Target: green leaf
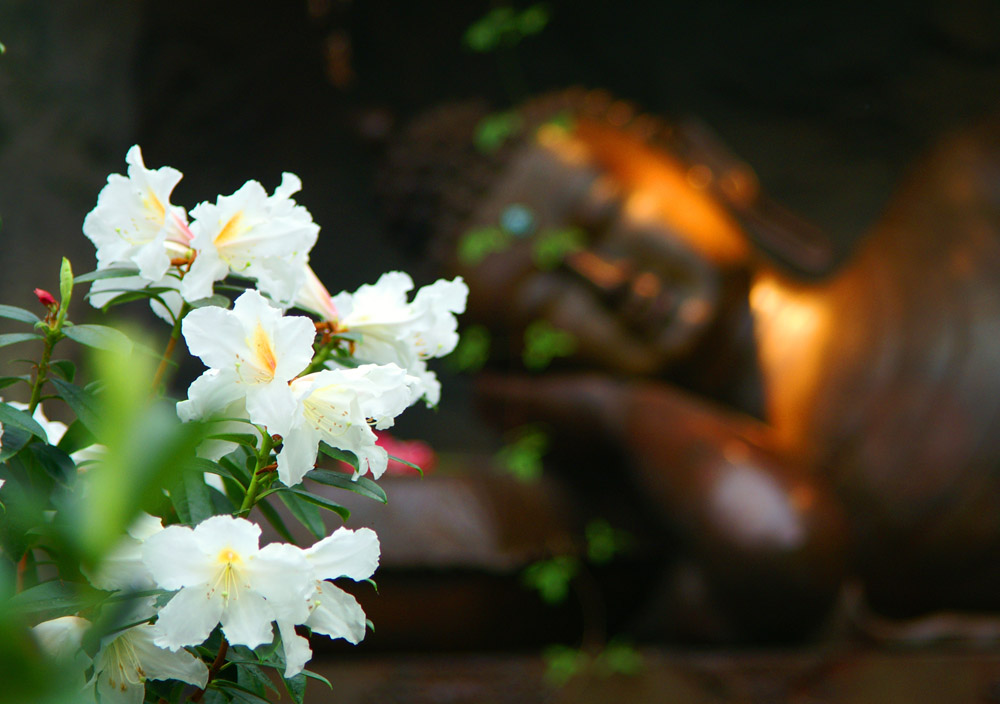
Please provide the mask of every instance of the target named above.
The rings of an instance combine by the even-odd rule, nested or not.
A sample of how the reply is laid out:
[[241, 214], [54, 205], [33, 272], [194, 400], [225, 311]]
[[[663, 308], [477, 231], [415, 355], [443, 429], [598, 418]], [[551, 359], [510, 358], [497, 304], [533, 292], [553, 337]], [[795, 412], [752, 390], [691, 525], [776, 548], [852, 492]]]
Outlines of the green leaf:
[[388, 459], [390, 460], [411, 468], [414, 469], [422, 476], [425, 475], [421, 467], [409, 461], [399, 457], [389, 454]]
[[39, 340], [44, 339], [41, 335], [34, 333], [11, 333], [0, 335], [0, 347], [2, 347], [26, 341]]
[[67, 382], [73, 382], [74, 378], [75, 378], [76, 368], [75, 364], [69, 360], [53, 360], [55, 361], [50, 361], [49, 366], [62, 376]]
[[290, 492], [296, 495], [307, 502], [338, 514], [345, 523], [350, 516], [350, 511], [344, 507], [324, 497], [313, 494], [306, 490], [293, 488], [283, 488], [282, 494]]
[[458, 371], [474, 372], [480, 370], [489, 359], [491, 336], [489, 331], [484, 325], [472, 325], [462, 331], [457, 348], [447, 357], [447, 364]]
[[72, 615], [84, 608], [96, 604], [104, 598], [105, 593], [98, 591], [87, 585], [57, 580], [52, 580], [27, 589], [10, 598], [9, 605], [23, 614], [34, 614], [46, 612], [50, 619], [65, 615]]
[[266, 696], [268, 689], [278, 694], [278, 691], [271, 679], [263, 670], [260, 666], [255, 663], [236, 663], [238, 684], [259, 695]]
[[477, 265], [490, 254], [502, 251], [508, 247], [512, 241], [511, 237], [498, 226], [490, 226], [471, 230], [465, 233], [458, 243], [458, 256], [462, 263], [471, 266]]
[[31, 377], [27, 375], [18, 376], [0, 377], [0, 389], [10, 386], [19, 382], [23, 382], [31, 384]]
[[553, 358], [570, 356], [576, 350], [576, 339], [570, 332], [559, 329], [546, 320], [542, 319], [532, 322], [525, 331], [522, 360], [526, 368], [536, 371], [543, 369], [548, 366]]
[[16, 320], [31, 324], [41, 322], [41, 319], [33, 313], [25, 309], [13, 306], [0, 304], [0, 317]]
[[292, 678], [282, 678], [291, 698], [295, 704], [303, 704], [306, 691], [307, 679], [305, 675], [301, 673]]
[[213, 515], [213, 507], [208, 485], [204, 482], [204, 474], [198, 471], [185, 471], [169, 489], [171, 502], [182, 522], [192, 525], [197, 524]]
[[248, 688], [230, 680], [216, 679], [210, 683], [209, 687], [221, 690], [232, 696], [233, 701], [242, 702], [249, 704], [271, 704], [268, 700], [258, 695]]
[[356, 455], [354, 453], [330, 446], [322, 441], [319, 446], [319, 451], [325, 455], [348, 464], [357, 470], [359, 465]]
[[206, 439], [220, 440], [234, 443], [255, 449], [260, 439], [259, 435], [255, 434], [225, 433], [219, 433], [206, 435]]
[[525, 36], [536, 34], [542, 31], [548, 23], [550, 19], [550, 13], [547, 7], [542, 4], [536, 4], [524, 10], [517, 19], [518, 28], [521, 34]]
[[71, 454], [80, 450], [94, 445], [96, 441], [91, 431], [78, 419], [70, 424], [57, 445], [59, 449], [68, 454]]
[[68, 325], [63, 328], [63, 333], [68, 337], [81, 344], [91, 347], [127, 355], [132, 352], [132, 342], [125, 334], [115, 328], [99, 325], [83, 324], [85, 325]]
[[189, 308], [193, 309], [212, 306], [217, 307], [228, 308], [231, 304], [230, 299], [222, 295], [216, 294], [209, 297], [197, 300], [189, 304]]
[[37, 437], [47, 443], [48, 440], [46, 431], [27, 412], [15, 408], [5, 403], [0, 403], [0, 424], [7, 425], [23, 430]]
[[387, 496], [383, 488], [374, 481], [366, 477], [361, 476], [355, 480], [349, 475], [336, 471], [324, 469], [314, 469], [307, 473], [304, 477], [318, 483], [343, 489], [359, 494], [383, 503], [387, 503]]
[[297, 542], [285, 523], [281, 516], [271, 504], [266, 500], [261, 500], [256, 503], [256, 508], [258, 508], [269, 523], [282, 538], [292, 544], [297, 544]]
[[34, 455], [38, 465], [58, 484], [67, 487], [75, 483], [77, 476], [76, 466], [72, 459], [63, 451], [52, 445], [34, 443], [28, 446], [30, 452]]
[[333, 686], [331, 682], [326, 678], [319, 674], [308, 670], [303, 670], [301, 674], [310, 679], [314, 679], [323, 683], [331, 690], [333, 690]]
[[77, 284], [109, 278], [118, 278], [138, 275], [138, 268], [131, 268], [114, 267], [96, 270], [74, 277], [74, 283]]
[[95, 437], [99, 436], [100, 430], [100, 418], [98, 412], [98, 405], [96, 397], [89, 391], [74, 384], [52, 376], [49, 381], [57, 388], [61, 397], [70, 407], [80, 421]]
[[562, 229], [543, 231], [535, 241], [533, 245], [533, 259], [536, 267], [543, 271], [552, 270], [561, 264], [567, 256], [583, 249], [586, 243], [585, 232], [576, 226]]
[[28, 444], [32, 437], [31, 433], [23, 429], [17, 428], [12, 425], [7, 425], [3, 427], [2, 440], [2, 444], [0, 444], [0, 463], [3, 463], [15, 455]]
[[319, 510], [314, 504], [305, 501], [293, 492], [289, 491], [283, 491], [276, 494], [296, 518], [317, 540], [326, 537], [326, 529]]

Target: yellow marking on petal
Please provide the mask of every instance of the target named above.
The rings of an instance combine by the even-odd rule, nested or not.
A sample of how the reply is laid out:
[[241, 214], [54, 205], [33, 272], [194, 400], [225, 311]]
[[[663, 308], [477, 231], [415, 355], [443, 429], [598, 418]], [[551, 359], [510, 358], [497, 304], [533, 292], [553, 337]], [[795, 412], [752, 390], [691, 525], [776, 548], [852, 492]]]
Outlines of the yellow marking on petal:
[[243, 216], [243, 212], [239, 211], [229, 220], [214, 239], [215, 246], [221, 246], [238, 237], [241, 233], [240, 225]]
[[164, 206], [153, 191], [147, 191], [145, 196], [143, 199], [143, 204], [147, 210], [151, 210], [156, 213], [160, 222], [164, 222], [166, 210]]
[[263, 328], [260, 322], [258, 322], [254, 332], [250, 346], [254, 353], [259, 366], [261, 369], [269, 371], [272, 378], [276, 368], [276, 357], [269, 337]]
[[231, 548], [226, 548], [220, 552], [218, 558], [217, 557], [218, 562], [228, 565], [238, 564], [242, 562], [242, 560], [239, 554]]

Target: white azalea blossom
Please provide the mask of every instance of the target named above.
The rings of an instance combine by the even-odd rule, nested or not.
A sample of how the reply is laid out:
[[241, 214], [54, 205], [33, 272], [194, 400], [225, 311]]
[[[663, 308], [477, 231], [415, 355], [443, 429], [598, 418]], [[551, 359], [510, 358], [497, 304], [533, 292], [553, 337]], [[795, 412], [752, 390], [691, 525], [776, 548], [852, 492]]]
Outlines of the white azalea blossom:
[[193, 529], [182, 526], [170, 526], [146, 540], [143, 549], [143, 560], [160, 588], [178, 591], [160, 612], [155, 627], [155, 644], [172, 650], [202, 643], [219, 622], [229, 642], [253, 648], [272, 641], [271, 623], [279, 617], [301, 624], [308, 618], [308, 599], [315, 590], [311, 568], [302, 550], [292, 545], [274, 544], [259, 548], [260, 527], [244, 519], [221, 515], [207, 519]]
[[84, 219], [83, 232], [97, 248], [98, 269], [130, 264], [137, 267], [139, 276], [150, 283], [161, 280], [170, 266], [171, 256], [186, 254], [191, 236], [183, 208], [170, 204], [170, 194], [183, 175], [169, 166], [150, 170], [144, 165], [140, 148], [136, 145], [130, 148], [126, 156], [129, 176], [109, 175], [107, 184], [99, 194], [97, 205]]
[[[440, 398], [440, 385], [434, 373], [427, 369], [425, 360], [446, 355], [454, 349], [458, 341], [456, 314], [465, 311], [468, 288], [460, 276], [451, 281], [442, 279], [418, 290], [412, 302], [407, 302], [407, 295], [413, 288], [412, 278], [404, 272], [390, 272], [381, 276], [374, 285], [363, 285], [353, 294], [343, 292], [332, 298], [330, 304], [339, 314], [338, 327], [343, 330], [361, 333], [362, 339], [356, 344], [355, 355], [358, 359], [379, 364], [396, 363], [418, 379], [416, 398], [424, 398], [428, 405], [436, 405]], [[302, 305], [309, 308], [310, 302], [303, 300]]]
[[385, 450], [376, 444], [377, 438], [369, 424], [369, 420], [379, 429], [392, 427], [395, 417], [412, 403], [416, 380], [395, 364], [380, 365], [368, 364], [352, 369], [323, 370], [292, 380], [291, 387], [298, 404], [295, 423], [283, 435], [282, 448], [277, 457], [277, 471], [282, 482], [289, 486], [299, 483], [305, 474], [315, 466], [319, 443], [323, 441], [331, 446], [354, 453], [359, 461], [359, 473], [369, 470], [377, 479], [387, 467], [388, 456]]
[[215, 204], [203, 202], [191, 210], [193, 239], [191, 245], [198, 254], [182, 282], [181, 290], [185, 300], [192, 301], [211, 296], [213, 283], [224, 278], [231, 273], [256, 279], [259, 290], [284, 305], [289, 305], [304, 282], [304, 268], [308, 261], [309, 252], [317, 240], [319, 229], [306, 208], [297, 204], [290, 196], [301, 189], [301, 182], [293, 173], [283, 173], [281, 184], [270, 197], [258, 181], [249, 181], [232, 195], [219, 197]]
[[126, 535], [103, 559], [94, 571], [83, 570], [85, 575], [96, 588], [107, 590], [130, 590], [141, 591], [155, 588], [156, 584], [142, 560], [142, 545], [147, 539], [163, 530], [162, 519], [140, 511], [140, 514], [129, 527]]
[[293, 422], [297, 407], [289, 382], [311, 362], [313, 354], [314, 324], [303, 316], [284, 316], [256, 291], [247, 289], [236, 301], [232, 310], [211, 306], [194, 310], [187, 315], [182, 324], [182, 332], [191, 353], [201, 358], [209, 369], [193, 382], [188, 390], [188, 400], [179, 403], [177, 409], [182, 420], [207, 418], [218, 414], [245, 398], [247, 416], [252, 422], [265, 425], [271, 433], [285, 434]]
[[145, 698], [145, 681], [173, 679], [204, 688], [208, 680], [208, 669], [204, 662], [186, 650], [169, 650], [155, 644], [156, 628], [149, 624], [140, 624], [104, 638], [95, 661], [96, 690], [103, 704], [141, 704]]
[[[316, 591], [308, 600], [309, 615], [304, 624], [314, 633], [325, 635], [333, 639], [342, 638], [353, 644], [360, 642], [364, 637], [366, 630], [366, 616], [361, 606], [353, 596], [327, 581], [343, 577], [357, 581], [370, 578], [379, 564], [380, 548], [377, 536], [371, 529], [363, 528], [355, 531], [343, 527], [303, 552], [313, 570], [313, 576], [316, 581]], [[290, 678], [299, 673], [312, 656], [308, 641], [294, 632], [294, 624], [286, 620], [278, 620], [286, 661], [285, 677]]]
[[32, 635], [42, 652], [60, 662], [67, 681], [81, 691], [87, 686], [85, 671], [91, 666], [91, 659], [82, 649], [82, 638], [91, 625], [89, 621], [77, 616], [64, 616], [37, 624], [31, 629]]

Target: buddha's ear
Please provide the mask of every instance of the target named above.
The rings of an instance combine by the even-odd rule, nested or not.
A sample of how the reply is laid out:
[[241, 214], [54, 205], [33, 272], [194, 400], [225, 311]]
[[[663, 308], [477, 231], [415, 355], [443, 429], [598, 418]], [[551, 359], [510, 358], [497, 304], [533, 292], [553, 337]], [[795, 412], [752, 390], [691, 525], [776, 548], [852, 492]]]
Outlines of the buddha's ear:
[[787, 272], [801, 277], [818, 278], [829, 274], [838, 262], [835, 248], [826, 234], [817, 227], [783, 207], [762, 192], [757, 178], [752, 168], [733, 154], [710, 129], [699, 122], [689, 119], [679, 124], [674, 134], [673, 147], [686, 162], [710, 175], [706, 186], [743, 229], [757, 253]]

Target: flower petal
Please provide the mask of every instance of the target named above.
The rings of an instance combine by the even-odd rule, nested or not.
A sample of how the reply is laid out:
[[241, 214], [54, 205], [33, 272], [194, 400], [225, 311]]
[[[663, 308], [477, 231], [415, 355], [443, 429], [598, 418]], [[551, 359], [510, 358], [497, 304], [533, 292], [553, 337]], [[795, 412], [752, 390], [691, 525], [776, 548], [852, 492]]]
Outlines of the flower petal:
[[156, 646], [154, 640], [156, 632], [154, 625], [142, 624], [129, 630], [132, 646], [148, 678], [156, 680], [174, 679], [203, 688], [207, 684], [208, 670], [203, 661], [185, 650], [172, 651]]
[[170, 526], [146, 539], [142, 548], [142, 561], [150, 571], [154, 580], [161, 588], [173, 590], [185, 587], [207, 584], [213, 575], [212, 566], [207, 560], [192, 529], [182, 526]]
[[231, 644], [241, 644], [253, 648], [265, 643], [270, 643], [273, 637], [271, 626], [274, 616], [270, 605], [257, 591], [241, 589], [237, 593], [231, 594], [227, 600], [221, 618], [223, 631]]
[[288, 679], [300, 673], [311, 658], [312, 654], [308, 639], [301, 636], [296, 633], [293, 625], [288, 622], [279, 620], [278, 625], [283, 647], [286, 664], [284, 677]]
[[176, 651], [182, 647], [199, 645], [208, 637], [222, 616], [224, 605], [222, 595], [216, 590], [209, 592], [208, 588], [188, 587], [180, 590], [160, 612], [154, 627], [154, 645]]
[[319, 579], [335, 579], [339, 577], [346, 577], [356, 581], [369, 578], [376, 570], [380, 555], [380, 544], [375, 532], [369, 528], [362, 528], [355, 531], [345, 528], [338, 528], [335, 532], [304, 551]]
[[334, 638], [342, 638], [355, 645], [365, 637], [366, 617], [361, 606], [354, 597], [328, 582], [320, 582], [320, 594], [317, 600], [317, 604], [306, 623], [313, 631]]

